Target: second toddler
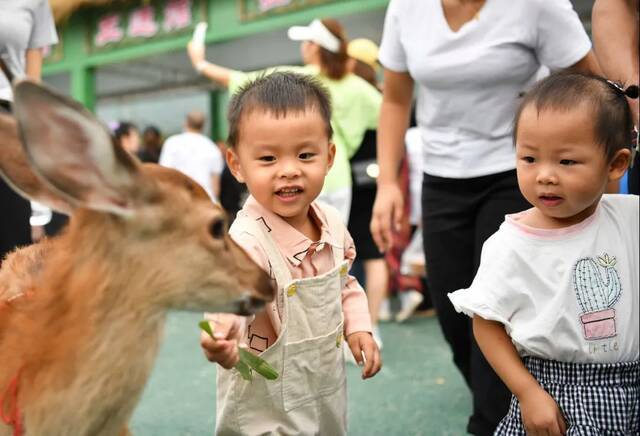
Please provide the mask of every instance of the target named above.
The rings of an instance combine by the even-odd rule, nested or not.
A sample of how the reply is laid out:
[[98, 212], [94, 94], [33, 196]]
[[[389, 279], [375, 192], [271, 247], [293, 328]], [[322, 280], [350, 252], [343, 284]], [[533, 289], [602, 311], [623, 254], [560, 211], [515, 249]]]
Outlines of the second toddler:
[[608, 183], [620, 179], [629, 162], [632, 122], [626, 97], [637, 97], [637, 86], [626, 88], [598, 77], [561, 73], [540, 81], [525, 97], [516, 116], [515, 133], [518, 183], [521, 191], [533, 207], [523, 212], [508, 216], [498, 231], [483, 245], [480, 268], [470, 288], [448, 294], [456, 309], [472, 316], [474, 333], [483, 354], [513, 394], [510, 410], [496, 430], [496, 435], [637, 435], [640, 429], [639, 296], [638, 196], [603, 194]]

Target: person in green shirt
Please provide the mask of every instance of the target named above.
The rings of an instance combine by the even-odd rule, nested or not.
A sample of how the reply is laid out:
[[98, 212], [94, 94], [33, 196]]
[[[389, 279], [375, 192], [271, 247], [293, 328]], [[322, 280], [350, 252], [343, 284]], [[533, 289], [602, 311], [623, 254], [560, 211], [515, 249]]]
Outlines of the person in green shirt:
[[262, 74], [268, 74], [274, 71], [291, 71], [316, 77], [329, 90], [333, 109], [331, 121], [334, 132], [333, 140], [336, 146], [336, 155], [333, 167], [328, 174], [319, 199], [337, 208], [340, 212], [346, 225], [350, 214], [352, 181], [349, 160], [358, 149], [367, 130], [377, 128], [380, 108], [382, 99], [380, 93], [369, 83], [347, 70], [347, 39], [340, 23], [333, 19], [315, 19], [307, 26], [295, 26], [290, 28], [288, 32], [289, 39], [301, 41], [301, 53], [304, 66], [279, 66], [249, 73], [234, 70], [205, 60], [205, 46], [191, 42], [188, 46], [188, 53], [193, 66], [198, 72], [222, 86], [227, 87], [232, 94], [251, 79]]

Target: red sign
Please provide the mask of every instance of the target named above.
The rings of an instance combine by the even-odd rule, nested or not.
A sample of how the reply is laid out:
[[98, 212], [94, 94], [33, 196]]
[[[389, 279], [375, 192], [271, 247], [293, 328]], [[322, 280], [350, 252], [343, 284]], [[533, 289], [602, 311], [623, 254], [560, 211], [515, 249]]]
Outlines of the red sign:
[[289, 5], [291, 2], [291, 0], [259, 0], [259, 4], [258, 4], [260, 12], [264, 12], [274, 8], [285, 6]]
[[117, 42], [124, 38], [124, 33], [120, 26], [120, 16], [116, 14], [110, 14], [98, 20], [97, 31], [95, 38], [95, 46], [102, 46], [112, 42]]
[[169, 0], [166, 5], [164, 11], [164, 20], [163, 27], [165, 31], [169, 31], [181, 29], [189, 26], [192, 22], [192, 15], [191, 0]]
[[155, 13], [153, 7], [148, 5], [133, 10], [129, 18], [128, 35], [134, 37], [150, 37], [155, 35], [158, 31], [158, 26], [155, 20]]

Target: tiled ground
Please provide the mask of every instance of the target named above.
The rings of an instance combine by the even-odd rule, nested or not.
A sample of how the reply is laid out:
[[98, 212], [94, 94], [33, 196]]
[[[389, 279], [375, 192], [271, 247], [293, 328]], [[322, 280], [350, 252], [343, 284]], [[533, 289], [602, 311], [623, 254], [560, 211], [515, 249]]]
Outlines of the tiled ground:
[[[355, 365], [349, 367], [349, 435], [465, 435], [466, 418], [471, 408], [470, 397], [462, 379], [452, 366], [450, 354], [442, 338], [435, 318], [415, 318], [403, 324], [382, 324], [384, 369], [374, 379], [363, 382]], [[200, 318], [199, 314], [173, 313], [170, 318], [166, 330], [166, 338], [153, 374], [131, 423], [131, 429], [136, 436], [175, 436], [212, 434], [215, 423], [215, 367], [204, 359], [199, 350], [197, 324]]]

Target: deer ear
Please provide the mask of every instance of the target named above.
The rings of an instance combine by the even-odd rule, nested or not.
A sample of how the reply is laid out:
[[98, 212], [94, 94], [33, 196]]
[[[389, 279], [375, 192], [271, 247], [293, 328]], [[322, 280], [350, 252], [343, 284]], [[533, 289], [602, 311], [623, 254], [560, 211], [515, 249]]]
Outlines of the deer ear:
[[129, 215], [133, 212], [132, 197], [141, 178], [138, 163], [127, 152], [114, 142], [107, 128], [87, 110], [79, 104], [41, 85], [27, 81], [20, 81], [14, 88], [14, 109], [22, 142], [34, 171], [57, 190], [62, 192], [82, 207], [114, 213], [120, 215]]
[[71, 215], [73, 208], [73, 203], [61, 193], [56, 191], [50, 186], [41, 180], [32, 170], [19, 137], [17, 125], [15, 119], [8, 115], [0, 114], [0, 174], [12, 188], [26, 198], [40, 202], [55, 210]]

